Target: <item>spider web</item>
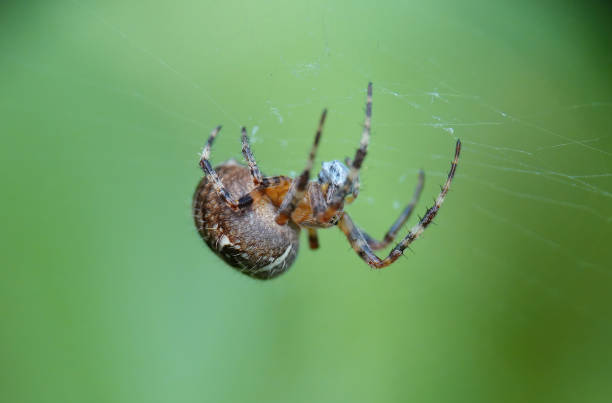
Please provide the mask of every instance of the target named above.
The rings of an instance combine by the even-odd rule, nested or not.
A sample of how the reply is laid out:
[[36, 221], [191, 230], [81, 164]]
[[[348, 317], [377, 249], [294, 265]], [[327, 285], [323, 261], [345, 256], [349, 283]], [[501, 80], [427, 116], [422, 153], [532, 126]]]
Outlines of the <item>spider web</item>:
[[[408, 12], [400, 6], [380, 10], [364, 4], [345, 10], [333, 5], [306, 6], [284, 16], [281, 23], [266, 17], [266, 8], [247, 4], [239, 15], [230, 6], [202, 11], [197, 4], [185, 4], [186, 10], [159, 4], [151, 21], [143, 22], [145, 6], [62, 1], [57, 32], [63, 33], [60, 56], [12, 49], [3, 63], [19, 69], [38, 82], [55, 82], [69, 93], [99, 97], [98, 110], [82, 108], [78, 99], [67, 101], [62, 118], [115, 131], [112, 149], [120, 160], [132, 158], [118, 151], [124, 135], [133, 138], [131, 152], [156, 154], [155, 162], [167, 156], [183, 170], [171, 177], [157, 171], [165, 185], [196, 166], [197, 156], [209, 131], [219, 123], [226, 125], [212, 150], [215, 164], [231, 157], [240, 160], [239, 127], [247, 124], [256, 159], [265, 173], [296, 175], [303, 167], [322, 107], [330, 108], [317, 162], [352, 156], [360, 138], [366, 83], [374, 81], [372, 138], [362, 175], [359, 201], [347, 208], [356, 222], [375, 236], [381, 235], [410, 198], [420, 168], [428, 175], [418, 214], [430, 206], [446, 176], [457, 138], [464, 144], [456, 178], [431, 235], [415, 243], [414, 266], [457, 266], [445, 276], [479, 278], [490, 293], [479, 297], [485, 302], [499, 301], [499, 316], [509, 316], [511, 322], [534, 321], [549, 307], [562, 306], [575, 323], [586, 323], [609, 332], [609, 290], [612, 285], [612, 161], [612, 85], [609, 73], [609, 36], [564, 14], [551, 14], [546, 23], [536, 24], [544, 10], [534, 8], [530, 17], [508, 7], [499, 17], [478, 19], [475, 5], [464, 10], [422, 7], [410, 10], [409, 28], [395, 16]], [[353, 253], [340, 234], [321, 234], [324, 259], [332, 259], [332, 249]], [[130, 118], [130, 113], [115, 118], [113, 100], [132, 107], [138, 117], [155, 119], [151, 125]], [[190, 11], [203, 13], [211, 28], [201, 28], [199, 18], [185, 17]], [[521, 31], [504, 21], [525, 17]], [[266, 23], [291, 32], [288, 38], [273, 29], [265, 31]], [[184, 197], [185, 218], [188, 223], [190, 198]], [[28, 110], [5, 102], [4, 110]], [[356, 29], [366, 25], [374, 12], [374, 28]], [[500, 303], [495, 289], [507, 293]], [[427, 42], [400, 39], [427, 37]], [[514, 302], [537, 301], [516, 307]], [[188, 185], [192, 177], [176, 180]], [[414, 216], [400, 236], [416, 221]], [[571, 29], [560, 33], [569, 20]], [[67, 72], [70, 62], [78, 67]]]
[[[564, 104], [549, 98], [560, 94], [547, 93], [535, 94], [529, 89], [520, 95], [526, 98], [535, 98], [538, 106], [523, 113], [492, 102], [482, 95], [461, 89], [444, 78], [444, 67], [432, 57], [423, 62], [421, 81], [430, 84], [417, 85], [376, 80], [375, 109], [382, 108], [381, 104], [390, 103], [407, 110], [402, 116], [395, 115], [384, 123], [375, 117], [374, 138], [370, 150], [383, 149], [378, 153], [371, 152], [368, 158], [369, 170], [386, 170], [385, 175], [397, 175], [399, 185], [417, 172], [417, 168], [399, 166], [404, 150], [381, 133], [409, 133], [431, 129], [423, 136], [428, 140], [432, 136], [462, 139], [464, 155], [459, 176], [477, 187], [483, 193], [489, 193], [501, 200], [508, 198], [526, 208], [549, 206], [569, 220], [578, 214], [590, 221], [584, 228], [600, 228], [609, 234], [612, 212], [609, 207], [612, 194], [612, 173], [609, 169], [610, 152], [609, 143], [612, 102], [609, 97], [583, 100]], [[354, 110], [355, 101], [364, 98], [364, 84], [336, 98], [325, 95], [325, 87], [313, 88], [306, 98], [300, 93], [290, 94], [291, 102], [267, 100], [263, 112], [247, 119], [256, 123], [250, 130], [252, 143], [279, 148], [286, 159], [277, 158], [265, 164], [269, 172], [287, 172], [294, 177], [301, 165], [285, 161], [301, 161], [309, 145], [310, 133], [284, 134], [281, 139], [260, 129], [265, 126], [270, 132], [270, 126], [283, 127], [287, 120], [307, 109], [325, 107], [341, 110], [338, 117], [351, 119], [355, 130], [339, 138], [326, 135], [324, 143], [335, 152], [329, 157], [341, 159], [351, 153], [359, 138], [361, 115]], [[119, 39], [122, 45], [140, 55], [142, 62], [154, 64], [186, 91], [200, 92], [205, 101], [222, 121], [229, 121], [236, 127], [241, 126], [241, 120], [230, 104], [218, 100], [205, 83], [206, 77], [194, 77], [180, 70], [172, 61], [172, 54], [160, 56], [93, 8], [78, 2], [73, 2], [84, 15]], [[556, 232], [538, 228], [537, 223], [523, 221], [493, 204], [472, 202], [469, 207], [473, 215], [512, 230], [529, 241], [539, 242], [546, 252], [564, 255], [576, 264], [609, 273], [608, 266], [589, 261], [589, 254], [560, 241]], [[299, 80], [314, 81], [334, 64], [347, 71], [357, 72], [365, 84], [374, 75], [353, 67], [351, 58], [338, 52], [329, 45], [324, 16], [321, 21], [323, 32], [320, 53], [317, 58], [295, 63], [281, 61], [281, 70]], [[208, 129], [212, 124], [167, 107], [137, 91], [131, 91], [130, 95], [172, 119], [193, 124], [199, 129]], [[450, 160], [452, 141], [446, 141], [446, 155], [439, 153], [442, 147], [426, 146], [427, 151], [414, 153], [421, 157]], [[386, 194], [364, 196], [367, 203], [380, 209]], [[445, 171], [427, 172], [442, 184]], [[391, 201], [391, 207], [399, 212], [404, 202], [396, 198]], [[390, 49], [379, 49], [371, 58], [389, 56]], [[523, 187], [507, 185], [507, 177], [524, 183]], [[571, 126], [586, 122], [587, 130]], [[240, 152], [230, 151], [234, 158], [241, 159]], [[384, 154], [392, 155], [391, 163]], [[353, 109], [344, 108], [348, 103]]]
[[[454, 140], [459, 137], [464, 145], [457, 181], [449, 198], [457, 187], [470, 186], [463, 191], [465, 214], [482, 224], [513, 235], [514, 239], [538, 245], [541, 254], [563, 256], [569, 268], [592, 270], [608, 282], [610, 254], [596, 258], [568, 233], [586, 232], [600, 239], [610, 235], [612, 183], [610, 136], [612, 101], [608, 87], [579, 91], [573, 86], [565, 93], [554, 89], [555, 77], [527, 77], [522, 82], [510, 74], [505, 78], [479, 65], [475, 73], [485, 78], [470, 88], [449, 65], [466, 57], [448, 49], [445, 55], [436, 54], [435, 48], [410, 57], [398, 55], [395, 44], [382, 44], [362, 34], [368, 59], [378, 61], [359, 65], [361, 49], [342, 48], [347, 44], [331, 39], [328, 26], [337, 11], [330, 7], [319, 16], [310, 11], [307, 18], [314, 26], [304, 56], [278, 54], [272, 73], [284, 79], [288, 77], [297, 83], [296, 88], [279, 95], [276, 87], [270, 90], [271, 95], [248, 91], [240, 96], [265, 100], [245, 116], [244, 108], [212, 88], [210, 75], [191, 72], [172, 50], [155, 50], [152, 41], [141, 33], [129, 13], [122, 17], [121, 8], [104, 11], [86, 2], [72, 1], [63, 4], [86, 24], [92, 24], [99, 33], [110, 38], [111, 47], [119, 54], [128, 54], [137, 68], [153, 72], [174, 86], [177, 96], [196, 97], [200, 101], [196, 107], [179, 104], [145, 92], [142, 82], [115, 84], [84, 74], [70, 79], [78, 85], [132, 98], [171, 121], [189, 126], [194, 133], [189, 140], [194, 149], [200, 147], [205, 133], [218, 122], [230, 123], [227, 133], [247, 123], [259, 162], [267, 172], [296, 174], [310, 143], [314, 126], [320, 109], [325, 106], [331, 111], [319, 159], [342, 159], [352, 153], [359, 139], [366, 82], [375, 81], [373, 137], [363, 174], [362, 213], [370, 208], [400, 211], [410, 192], [392, 193], [388, 187], [374, 185], [382, 175], [391, 186], [407, 186], [414, 181], [419, 168], [431, 165], [436, 168], [426, 170], [430, 182], [443, 183], [446, 165], [437, 162], [450, 159]], [[62, 72], [25, 60], [17, 60], [36, 74], [62, 78]], [[376, 67], [394, 65], [409, 72], [405, 81], [390, 80]], [[241, 159], [240, 153], [233, 138], [217, 145], [216, 154]], [[337, 72], [345, 72], [352, 82], [329, 89], [325, 84]], [[484, 246], [477, 251], [488, 265], [499, 259]], [[563, 217], [557, 226], [543, 227], [540, 221], [553, 220]], [[251, 80], [245, 75], [239, 81], [245, 89]], [[198, 108], [207, 110], [208, 119], [199, 118]], [[495, 55], [508, 57], [509, 50], [504, 49]], [[364, 227], [377, 222], [366, 218]], [[484, 34], [474, 28], [474, 38]], [[491, 91], [490, 85], [500, 85], [496, 91]], [[561, 68], [557, 75], [569, 73]], [[519, 90], [508, 91], [515, 84]]]

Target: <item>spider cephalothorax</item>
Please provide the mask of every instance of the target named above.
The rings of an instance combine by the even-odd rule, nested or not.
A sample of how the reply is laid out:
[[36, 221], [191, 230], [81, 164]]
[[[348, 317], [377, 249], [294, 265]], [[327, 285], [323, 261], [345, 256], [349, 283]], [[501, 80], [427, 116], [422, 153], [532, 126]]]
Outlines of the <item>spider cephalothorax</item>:
[[351, 182], [349, 180], [349, 176], [350, 170], [345, 164], [337, 160], [327, 162], [323, 162], [321, 170], [318, 175], [318, 183], [326, 188], [325, 196], [328, 203], [332, 200], [339, 189], [346, 185], [348, 188], [348, 194], [343, 197], [346, 197], [350, 195], [354, 198], [357, 197], [356, 192], [358, 188], [358, 177]]
[[394, 262], [434, 219], [448, 191], [455, 172], [459, 156], [461, 143], [457, 140], [454, 158], [446, 181], [434, 204], [411, 230], [391, 251], [387, 257], [380, 259], [373, 251], [387, 247], [394, 240], [399, 230], [409, 218], [421, 192], [425, 175], [420, 171], [419, 180], [412, 199], [380, 242], [355, 226], [352, 220], [344, 210], [344, 204], [352, 201], [359, 195], [359, 171], [366, 155], [370, 137], [372, 86], [370, 82], [367, 91], [366, 116], [360, 145], [352, 160], [347, 159], [345, 164], [337, 160], [324, 162], [316, 180], [310, 182], [310, 175], [327, 113], [323, 111], [306, 167], [296, 179], [285, 176], [263, 177], [251, 152], [246, 133], [246, 128], [242, 127], [242, 151], [248, 167], [231, 160], [213, 168], [209, 162], [211, 145], [222, 127], [217, 127], [211, 134], [200, 158], [200, 165], [206, 174], [200, 182], [194, 195], [193, 208], [194, 220], [199, 233], [210, 248], [229, 264], [247, 275], [262, 279], [273, 278], [286, 271], [294, 261], [298, 253], [300, 228], [306, 228], [309, 236], [309, 244], [312, 249], [318, 248], [317, 229], [326, 228], [337, 225], [344, 233], [356, 253], [372, 268], [383, 268]]

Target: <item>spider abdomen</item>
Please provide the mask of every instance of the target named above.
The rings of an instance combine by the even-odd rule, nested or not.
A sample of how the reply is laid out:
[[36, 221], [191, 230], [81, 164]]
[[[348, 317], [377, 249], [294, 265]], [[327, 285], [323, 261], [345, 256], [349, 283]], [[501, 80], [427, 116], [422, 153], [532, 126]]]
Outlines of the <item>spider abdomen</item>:
[[[287, 225], [279, 225], [274, 221], [278, 209], [264, 197], [254, 200], [251, 205], [236, 211], [229, 207], [217, 193], [211, 180], [205, 175], [198, 185], [194, 195], [193, 212], [196, 228], [211, 250], [233, 267], [249, 276], [261, 279], [269, 279], [284, 273], [295, 260], [299, 247], [299, 227], [290, 221]], [[248, 193], [255, 187], [248, 167], [239, 164], [234, 161], [228, 161], [215, 168], [223, 184], [231, 194], [240, 195]]]

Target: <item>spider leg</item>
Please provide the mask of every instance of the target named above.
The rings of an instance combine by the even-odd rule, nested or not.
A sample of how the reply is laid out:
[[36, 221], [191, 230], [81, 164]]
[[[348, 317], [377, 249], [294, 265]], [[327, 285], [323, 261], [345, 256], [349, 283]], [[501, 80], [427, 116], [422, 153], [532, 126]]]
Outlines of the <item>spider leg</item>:
[[362, 230], [361, 232], [372, 250], [378, 250], [387, 247], [395, 238], [398, 232], [410, 217], [419, 198], [424, 184], [424, 171], [419, 171], [419, 179], [412, 198], [410, 202], [405, 208], [385, 235], [382, 241], [373, 238]]
[[318, 183], [311, 183], [308, 189], [308, 194], [311, 207], [312, 211], [312, 216], [316, 217], [327, 209], [327, 205], [321, 187]]
[[285, 225], [301, 199], [303, 198], [310, 176], [310, 174], [316, 154], [326, 116], [327, 110], [325, 109], [322, 113], [319, 124], [306, 166], [301, 174], [294, 182], [285, 196], [280, 206], [279, 211], [276, 217], [276, 222], [280, 225]]
[[319, 248], [319, 243], [317, 234], [316, 230], [312, 228], [308, 228], [308, 233], [309, 245], [310, 249], [311, 249], [315, 250]]
[[262, 181], [262, 176], [255, 159], [253, 155], [248, 141], [246, 128], [242, 126], [241, 134], [242, 132], [242, 152], [244, 157], [248, 164], [255, 186], [258, 186]]
[[434, 206], [428, 209], [424, 217], [413, 227], [408, 235], [394, 247], [386, 258], [380, 259], [373, 251], [364, 235], [355, 225], [347, 213], [344, 213], [338, 224], [340, 228], [345, 234], [351, 245], [357, 254], [370, 266], [378, 269], [383, 268], [391, 264], [398, 259], [413, 241], [417, 239], [432, 221], [435, 217], [446, 196], [455, 173], [460, 151], [461, 144], [458, 139], [456, 146], [455, 156], [453, 161], [446, 181], [442, 188], [440, 193], [435, 202]]
[[211, 147], [214, 140], [221, 129], [221, 126], [217, 126], [211, 133], [202, 152], [199, 164], [203, 170], [209, 177], [212, 182], [216, 192], [225, 202], [229, 207], [236, 211], [239, 210], [239, 201], [233, 198], [221, 181], [213, 167], [211, 165], [209, 160]]
[[[225, 202], [231, 208], [236, 211], [248, 206], [253, 203], [254, 200], [261, 196], [262, 191], [272, 198], [281, 198], [277, 194], [284, 194], [292, 180], [286, 176], [262, 177], [249, 150], [250, 157], [246, 157], [250, 167], [254, 182], [258, 173], [259, 177], [259, 185], [250, 192], [243, 195], [237, 200], [233, 197], [225, 187], [214, 169], [211, 165], [209, 160], [211, 147], [216, 137], [221, 129], [221, 126], [217, 126], [212, 132], [202, 153], [199, 164], [212, 182], [216, 192]], [[253, 174], [253, 171], [250, 164], [251, 160], [254, 164], [257, 174]]]
[[354, 191], [357, 196], [359, 188], [359, 182], [355, 183], [359, 175], [359, 171], [367, 153], [367, 148], [370, 140], [372, 108], [372, 84], [370, 81], [367, 90], [366, 113], [360, 146], [355, 155], [352, 161], [351, 168], [349, 175], [349, 180], [344, 187], [344, 196], [348, 193], [350, 185], [354, 183], [356, 187]]
[[347, 158], [345, 161], [350, 162], [350, 169], [348, 177], [343, 186], [335, 192], [333, 199], [329, 202], [330, 208], [325, 213], [325, 215], [318, 218], [323, 221], [328, 221], [336, 212], [341, 206], [345, 198], [353, 186], [353, 195], [357, 197], [359, 190], [359, 183], [358, 178], [360, 169], [367, 153], [367, 148], [370, 140], [372, 107], [372, 83], [369, 82], [367, 89], [366, 114], [360, 144], [352, 161]]

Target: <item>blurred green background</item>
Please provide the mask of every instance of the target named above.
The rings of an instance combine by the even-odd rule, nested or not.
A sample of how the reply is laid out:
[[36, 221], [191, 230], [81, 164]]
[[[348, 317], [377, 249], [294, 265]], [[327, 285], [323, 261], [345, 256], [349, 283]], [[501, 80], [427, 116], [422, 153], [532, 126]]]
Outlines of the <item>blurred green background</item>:
[[[210, 2], [62, 1], [4, 2], [0, 7], [0, 148], [2, 176], [2, 279], [0, 283], [0, 401], [13, 402], [608, 402], [612, 397], [612, 46], [609, 7], [603, 2], [451, 2]], [[356, 256], [339, 230], [320, 231], [321, 249], [313, 253], [303, 241], [299, 259], [288, 273], [270, 282], [255, 281], [234, 271], [209, 251], [196, 232], [190, 214], [191, 195], [200, 177], [197, 157], [211, 128], [221, 123], [225, 127], [213, 149], [213, 162], [240, 157], [239, 126], [245, 124], [253, 135], [253, 150], [265, 174], [287, 174], [302, 170], [322, 107], [330, 110], [317, 162], [352, 155], [360, 139], [366, 83], [374, 82], [373, 135], [362, 176], [361, 198], [347, 208], [354, 220], [375, 236], [382, 236], [411, 195], [420, 167], [428, 173], [419, 213], [423, 213], [444, 181], [457, 137], [465, 143], [457, 177], [436, 222], [401, 260], [385, 270], [372, 271]]]

